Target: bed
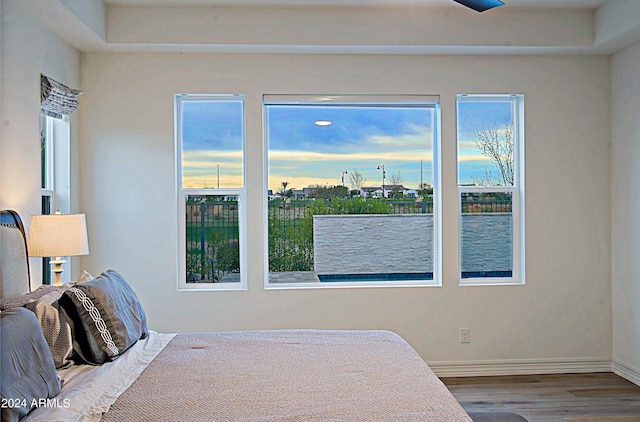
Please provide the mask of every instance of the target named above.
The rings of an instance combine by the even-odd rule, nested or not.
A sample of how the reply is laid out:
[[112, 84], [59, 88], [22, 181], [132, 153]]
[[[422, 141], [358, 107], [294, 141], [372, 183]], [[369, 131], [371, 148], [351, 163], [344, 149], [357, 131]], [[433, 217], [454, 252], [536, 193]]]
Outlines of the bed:
[[108, 270], [94, 278], [86, 274], [79, 281], [61, 287], [43, 286], [30, 293], [24, 232], [18, 214], [2, 211], [0, 258], [2, 337], [2, 420], [51, 421], [375, 421], [472, 421], [458, 402], [409, 344], [398, 335], [389, 331], [307, 330], [276, 330], [166, 334], [147, 329], [146, 315], [129, 283], [116, 270]]

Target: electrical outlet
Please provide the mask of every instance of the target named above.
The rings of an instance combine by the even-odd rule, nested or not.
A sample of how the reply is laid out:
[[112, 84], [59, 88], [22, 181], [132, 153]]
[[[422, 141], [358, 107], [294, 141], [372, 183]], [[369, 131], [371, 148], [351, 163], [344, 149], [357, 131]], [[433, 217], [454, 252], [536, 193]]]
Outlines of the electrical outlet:
[[460, 331], [460, 343], [470, 343], [470, 329], [468, 328], [461, 328]]

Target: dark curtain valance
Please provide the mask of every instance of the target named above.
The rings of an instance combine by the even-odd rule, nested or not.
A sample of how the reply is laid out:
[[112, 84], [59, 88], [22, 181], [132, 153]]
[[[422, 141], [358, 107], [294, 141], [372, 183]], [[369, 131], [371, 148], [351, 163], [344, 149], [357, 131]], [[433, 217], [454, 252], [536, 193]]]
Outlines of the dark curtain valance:
[[41, 111], [48, 116], [56, 118], [61, 118], [65, 115], [69, 115], [78, 109], [78, 97], [83, 91], [72, 89], [46, 76], [41, 75]]

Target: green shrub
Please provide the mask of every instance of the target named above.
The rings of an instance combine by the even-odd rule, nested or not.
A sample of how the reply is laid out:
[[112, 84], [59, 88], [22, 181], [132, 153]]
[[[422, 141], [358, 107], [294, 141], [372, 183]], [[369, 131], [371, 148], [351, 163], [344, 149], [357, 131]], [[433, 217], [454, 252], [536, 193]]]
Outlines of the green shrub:
[[278, 218], [277, 213], [270, 213], [269, 218], [268, 236], [269, 256], [269, 270], [278, 272], [293, 271], [313, 271], [313, 249], [311, 239], [311, 233], [305, 225], [300, 223], [301, 219]]
[[392, 205], [382, 200], [366, 200], [359, 198], [354, 199], [334, 199], [330, 201], [318, 200], [307, 202], [303, 218], [280, 218], [278, 211], [269, 213], [268, 228], [269, 270], [274, 272], [297, 271], [313, 271], [313, 215], [374, 214], [392, 214]]

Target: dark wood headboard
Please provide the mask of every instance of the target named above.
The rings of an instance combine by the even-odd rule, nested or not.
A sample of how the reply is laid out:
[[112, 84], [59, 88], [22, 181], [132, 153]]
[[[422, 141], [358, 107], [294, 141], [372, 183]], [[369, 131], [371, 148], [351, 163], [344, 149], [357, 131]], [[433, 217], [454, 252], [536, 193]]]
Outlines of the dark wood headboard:
[[24, 227], [21, 219], [17, 212], [10, 210], [0, 210], [0, 298], [7, 298], [17, 296], [30, 291], [30, 274], [27, 247], [27, 242]]

